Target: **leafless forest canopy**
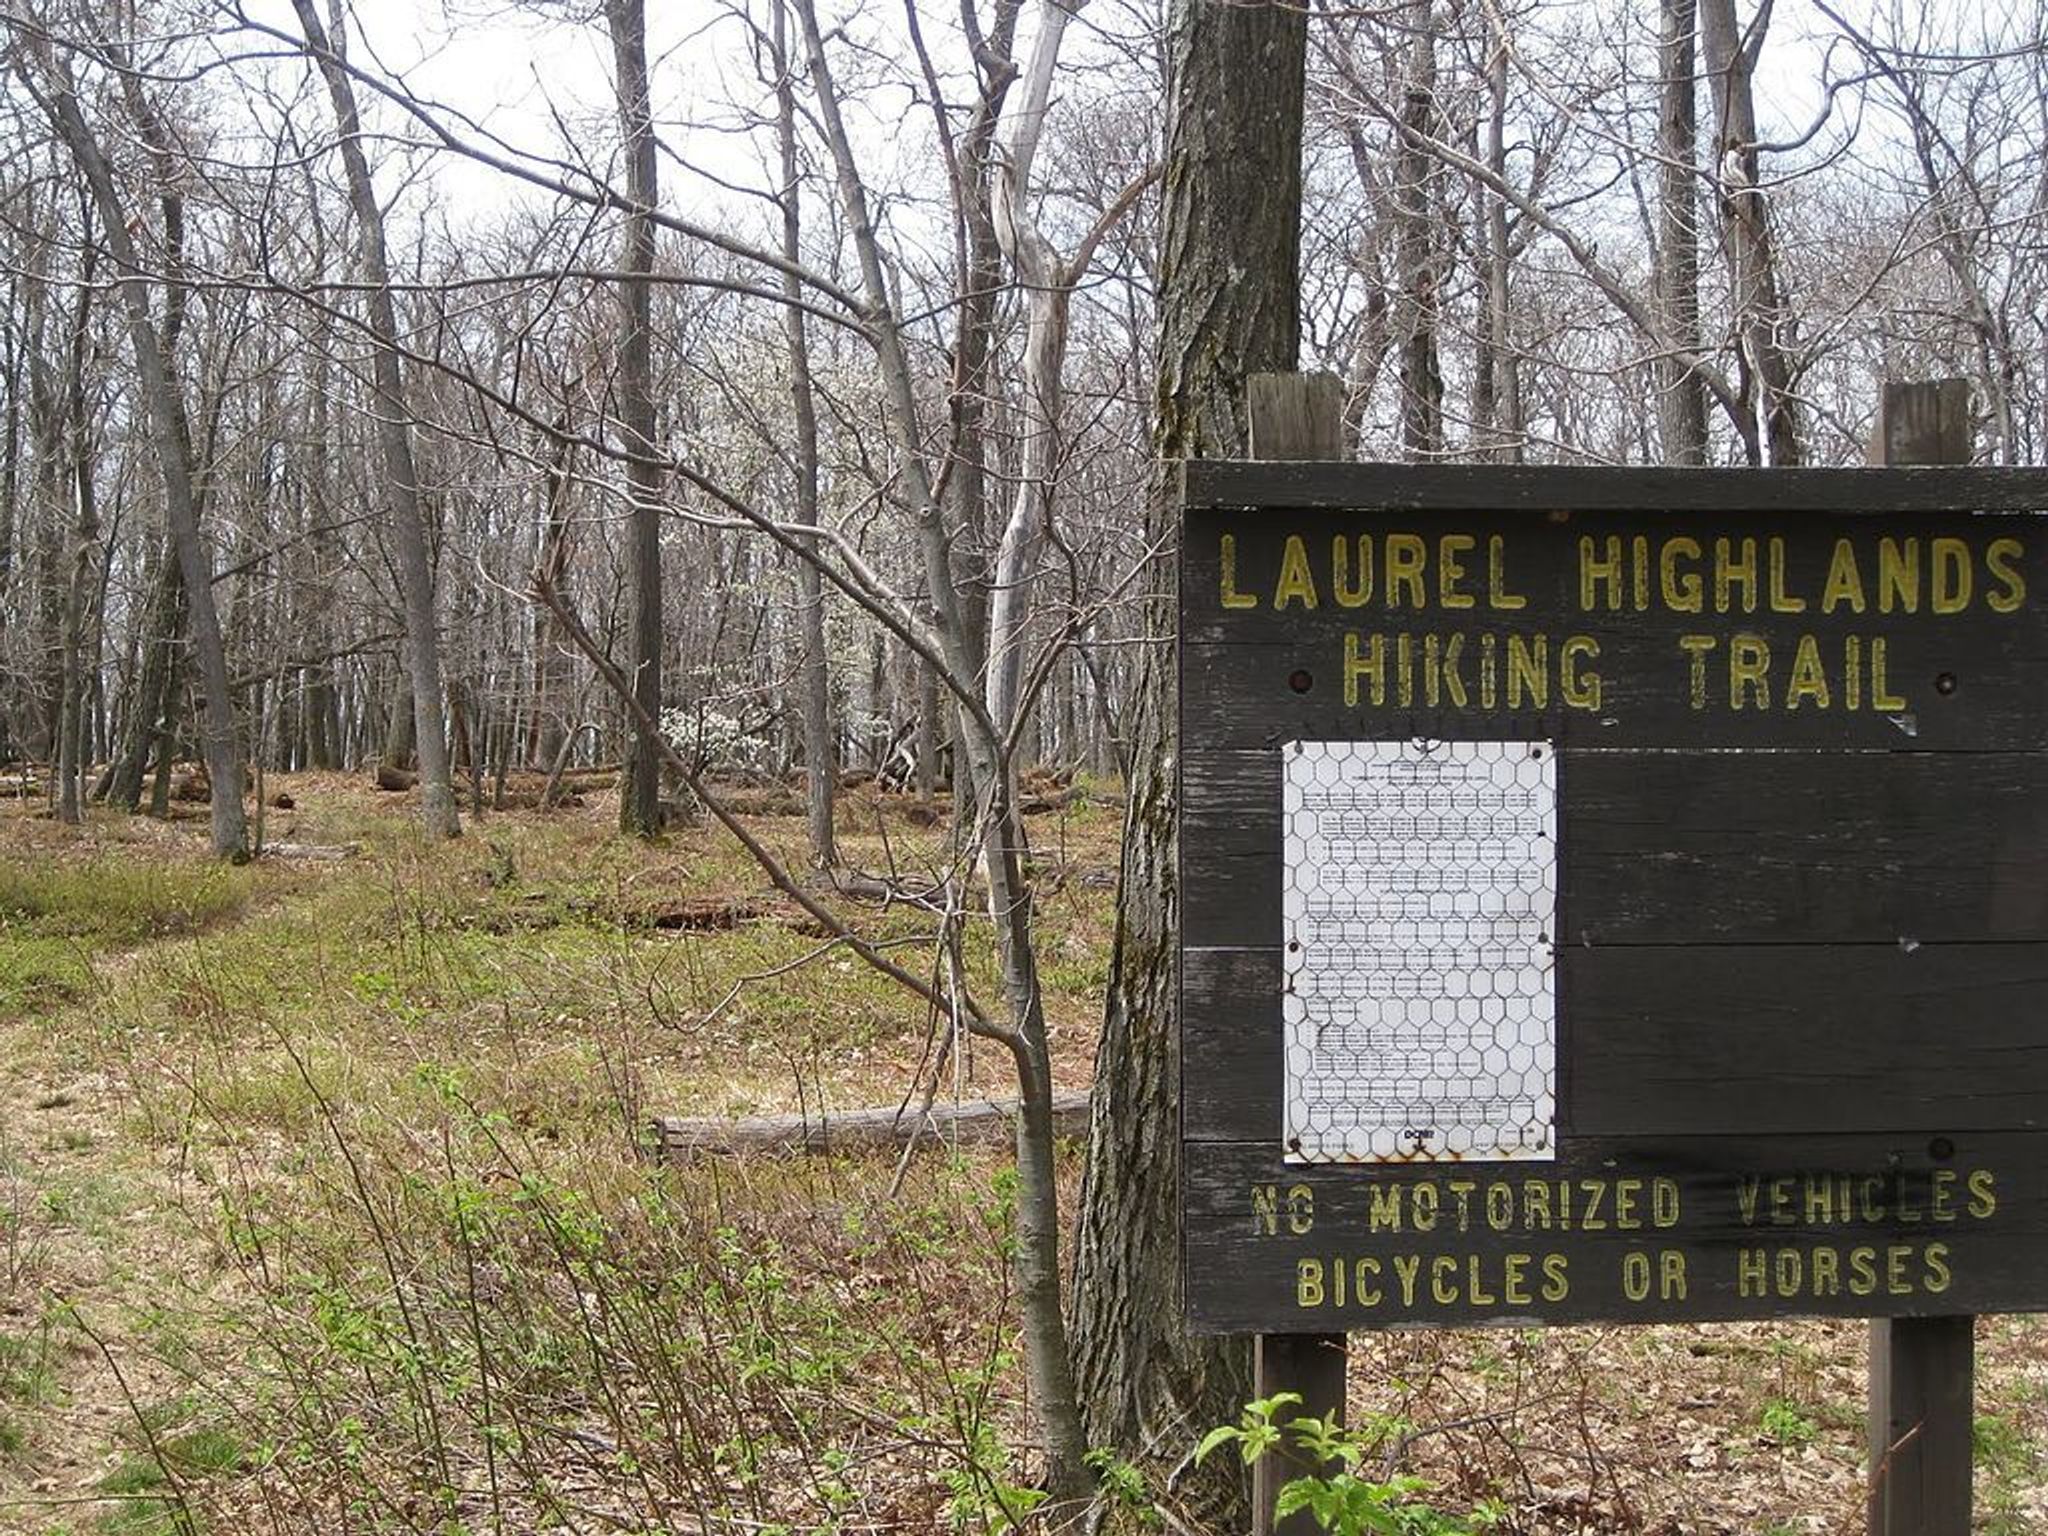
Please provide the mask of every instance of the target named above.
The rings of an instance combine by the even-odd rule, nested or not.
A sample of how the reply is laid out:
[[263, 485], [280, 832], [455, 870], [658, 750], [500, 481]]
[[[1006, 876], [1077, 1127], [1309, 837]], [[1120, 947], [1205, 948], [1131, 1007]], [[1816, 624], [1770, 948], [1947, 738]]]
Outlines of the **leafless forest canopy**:
[[[693, 768], [779, 777], [822, 757], [929, 787], [949, 778], [957, 706], [973, 700], [1018, 759], [1116, 772], [1135, 667], [1159, 620], [1143, 608], [1158, 179], [1166, 101], [1164, 14], [1141, 3], [708, 4], [646, 22], [637, 1], [407, 7], [43, 2], [6, 8], [0, 282], [0, 758], [60, 764], [52, 794], [148, 804], [151, 767], [194, 758], [282, 770], [388, 762], [488, 799], [521, 772], [634, 756], [635, 720], [569, 632], [583, 625]], [[1360, 457], [1593, 463], [1832, 464], [1859, 460], [1882, 377], [1969, 376], [1983, 462], [2038, 463], [2048, 441], [2048, 54], [2033, 6], [1954, 7], [1431, 1], [1313, 11], [1301, 365], [1342, 376], [1351, 449]], [[468, 70], [524, 79], [523, 109], [486, 114], [448, 88]]]

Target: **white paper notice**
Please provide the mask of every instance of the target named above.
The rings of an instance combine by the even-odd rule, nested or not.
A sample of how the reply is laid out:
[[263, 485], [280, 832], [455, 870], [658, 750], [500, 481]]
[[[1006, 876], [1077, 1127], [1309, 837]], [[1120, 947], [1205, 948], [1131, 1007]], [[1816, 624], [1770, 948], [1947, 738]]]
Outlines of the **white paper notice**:
[[1553, 949], [1556, 878], [1555, 754], [1548, 742], [1414, 742], [1293, 742], [1284, 747], [1284, 996], [1286, 1083], [1284, 1138], [1290, 1162], [1554, 1158], [1556, 1033]]

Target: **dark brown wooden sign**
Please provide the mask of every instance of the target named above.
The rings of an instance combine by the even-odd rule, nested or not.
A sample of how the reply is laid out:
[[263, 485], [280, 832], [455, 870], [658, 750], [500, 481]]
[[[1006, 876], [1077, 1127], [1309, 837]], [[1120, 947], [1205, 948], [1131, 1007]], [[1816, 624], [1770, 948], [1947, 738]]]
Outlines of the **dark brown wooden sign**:
[[[1208, 1332], [1333, 1332], [1404, 1324], [1702, 1320], [1799, 1314], [1896, 1316], [2048, 1309], [2048, 520], [2048, 474], [2032, 471], [1595, 471], [1198, 463], [1187, 465], [1181, 599], [1182, 979], [1185, 1295], [1191, 1325]], [[1555, 1160], [1289, 1163], [1282, 1133], [1282, 748], [1290, 742], [1416, 740], [1556, 744]]]

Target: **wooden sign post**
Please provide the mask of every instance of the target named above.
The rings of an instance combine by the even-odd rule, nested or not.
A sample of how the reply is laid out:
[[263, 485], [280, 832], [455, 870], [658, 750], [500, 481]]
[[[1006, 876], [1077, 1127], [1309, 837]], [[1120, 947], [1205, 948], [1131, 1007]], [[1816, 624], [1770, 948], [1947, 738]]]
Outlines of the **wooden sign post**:
[[[1971, 1526], [1974, 1431], [1974, 1318], [1965, 1316], [1873, 1320], [1869, 1344], [1868, 1411], [1870, 1497], [1868, 1523], [1870, 1536], [1967, 1536]], [[1970, 457], [1968, 380], [1957, 379], [1928, 383], [1886, 383], [1870, 459], [1879, 466], [1966, 464]]]
[[[1259, 373], [1246, 380], [1250, 457], [1255, 460], [1339, 460], [1343, 459], [1342, 384], [1333, 374]], [[1320, 1334], [1271, 1333], [1254, 1337], [1253, 1392], [1261, 1400], [1289, 1391], [1301, 1398], [1300, 1408], [1282, 1417], [1309, 1416], [1333, 1423], [1344, 1423], [1348, 1353], [1345, 1334], [1339, 1332]], [[1283, 1447], [1259, 1459], [1252, 1468], [1253, 1536], [1313, 1536], [1317, 1526], [1306, 1510], [1286, 1518], [1276, 1517], [1276, 1502], [1283, 1484], [1302, 1473], [1328, 1470], [1299, 1461]]]
[[[1262, 1335], [1266, 1390], [1289, 1353], [1273, 1340], [1391, 1326], [1698, 1321], [1804, 1315], [1926, 1319], [2048, 1308], [2048, 693], [2048, 473], [1959, 469], [1644, 471], [1205, 462], [1186, 465], [1180, 636], [1184, 1298], [1192, 1328]], [[1889, 1467], [1936, 1433], [1895, 1344], [1889, 1399], [1926, 1428], [1889, 1447]]]

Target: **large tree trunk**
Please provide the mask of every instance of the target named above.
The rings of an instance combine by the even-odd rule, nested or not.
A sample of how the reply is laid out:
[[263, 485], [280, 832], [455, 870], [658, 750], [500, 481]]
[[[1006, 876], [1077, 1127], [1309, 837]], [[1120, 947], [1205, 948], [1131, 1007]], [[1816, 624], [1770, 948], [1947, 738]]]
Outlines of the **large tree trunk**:
[[[648, 719], [660, 720], [662, 710], [662, 589], [660, 548], [661, 473], [653, 459], [656, 451], [651, 358], [651, 281], [654, 257], [654, 225], [643, 210], [653, 209], [658, 195], [656, 151], [650, 116], [644, 0], [606, 0], [605, 13], [614, 51], [616, 100], [627, 157], [627, 198], [636, 210], [627, 217], [620, 294], [625, 314], [618, 359], [616, 389], [631, 506], [627, 528], [630, 668], [636, 699]], [[620, 830], [647, 838], [661, 828], [660, 758], [645, 726], [629, 721], [631, 736], [620, 793]]]
[[1410, 460], [1426, 460], [1440, 456], [1444, 449], [1443, 382], [1438, 338], [1440, 318], [1439, 237], [1431, 193], [1434, 168], [1426, 141], [1436, 130], [1435, 21], [1432, 0], [1418, 0], [1403, 102], [1395, 191], [1400, 263], [1398, 319], [1401, 353], [1403, 447]]
[[136, 681], [125, 720], [121, 747], [108, 781], [107, 799], [114, 805], [132, 812], [140, 808], [144, 777], [161, 723], [173, 706], [170, 692], [175, 671], [175, 653], [184, 621], [182, 582], [175, 549], [167, 547], [158, 558], [140, 642]]
[[1697, 152], [1696, 0], [1660, 0], [1660, 103], [1657, 146], [1660, 159], [1656, 288], [1666, 346], [1656, 360], [1660, 433], [1665, 463], [1696, 467], [1706, 463], [1706, 394], [1704, 383], [1689, 362], [1671, 348], [1697, 353], [1700, 347], [1698, 200], [1694, 163]]
[[[792, 408], [795, 426], [796, 523], [812, 528], [819, 524], [819, 435], [805, 315], [799, 304], [802, 288], [793, 268], [801, 259], [801, 198], [795, 94], [787, 41], [786, 7], [778, 0], [772, 11], [779, 158], [782, 253], [791, 266], [781, 274], [784, 326], [790, 358]], [[807, 820], [813, 865], [829, 871], [839, 864], [833, 817], [838, 768], [830, 721], [830, 682], [825, 636], [822, 580], [815, 558], [797, 560], [800, 653], [798, 687], [807, 791]]]
[[86, 406], [84, 377], [90, 340], [94, 247], [88, 240], [83, 249], [67, 374], [67, 431], [74, 512], [67, 563], [69, 567], [62, 626], [62, 669], [57, 737], [58, 818], [73, 826], [83, 821], [84, 709], [87, 690], [86, 614], [93, 590], [93, 557], [100, 537], [90, 423]]
[[194, 651], [203, 691], [202, 742], [211, 789], [211, 831], [215, 852], [238, 860], [247, 856], [242, 763], [233, 713], [231, 684], [212, 586], [212, 559], [199, 524], [194, 488], [193, 453], [184, 404], [150, 314], [148, 284], [129, 233], [129, 222], [105, 159], [84, 118], [73, 85], [61, 66], [44, 54], [53, 120], [88, 182], [108, 247], [123, 275], [119, 285], [156, 455], [164, 482], [166, 511], [181, 566]]
[[432, 571], [400, 365], [397, 320], [391, 288], [383, 215], [370, 174], [353, 87], [339, 54], [343, 38], [338, 24], [330, 37], [309, 0], [293, 0], [308, 46], [324, 78], [336, 117], [367, 294], [367, 320], [377, 343], [373, 351], [373, 387], [377, 435], [385, 473], [389, 524], [397, 559], [420, 776], [420, 816], [429, 836], [450, 837], [459, 834], [460, 822], [452, 786], [442, 702], [443, 686]]
[[1749, 36], [1738, 29], [1733, 0], [1698, 0], [1701, 39], [1717, 113], [1719, 202], [1738, 324], [1755, 412], [1755, 436], [1750, 446], [1752, 461], [1779, 467], [1799, 466], [1803, 453], [1790, 356], [1793, 318], [1781, 295], [1766, 201], [1759, 184], [1760, 168], [1752, 80], [1769, 10], [1768, 0]]
[[[1170, 647], [1147, 646], [1130, 708], [1133, 748], [1115, 952], [1097, 1068], [1076, 1261], [1074, 1335], [1076, 1368], [1091, 1444], [1176, 1457], [1206, 1428], [1233, 1418], [1250, 1388], [1245, 1341], [1196, 1338], [1185, 1331], [1179, 1309], [1177, 943], [1179, 920], [1174, 663]], [[1181, 458], [1239, 455], [1247, 448], [1245, 376], [1295, 367], [1300, 331], [1298, 284], [1306, 9], [1290, 4], [1175, 0], [1170, 19], [1170, 79], [1159, 299], [1157, 458], [1164, 467]], [[1146, 546], [1166, 551], [1147, 573], [1144, 633], [1173, 633], [1178, 519], [1171, 472], [1163, 467], [1150, 489]], [[1220, 1519], [1243, 1519], [1242, 1481], [1215, 1458], [1206, 1500]]]

